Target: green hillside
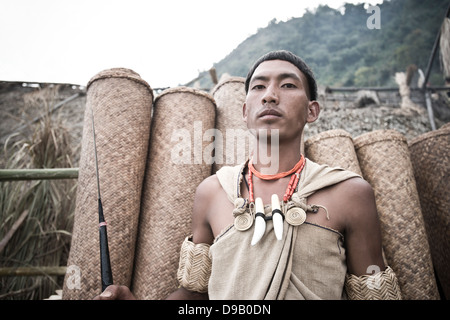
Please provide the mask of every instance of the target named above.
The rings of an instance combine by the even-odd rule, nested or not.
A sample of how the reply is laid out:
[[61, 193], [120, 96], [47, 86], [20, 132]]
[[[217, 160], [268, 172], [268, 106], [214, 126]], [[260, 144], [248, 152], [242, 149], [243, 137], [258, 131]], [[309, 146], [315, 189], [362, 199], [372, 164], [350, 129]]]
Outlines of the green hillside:
[[[380, 29], [368, 29], [367, 20], [372, 14], [367, 12], [363, 5], [346, 4], [343, 10], [336, 10], [326, 6], [320, 6], [313, 11], [309, 11], [299, 18], [293, 18], [285, 22], [271, 21], [266, 28], [259, 29], [257, 33], [249, 37], [227, 56], [215, 65], [218, 77], [225, 73], [235, 76], [245, 76], [251, 63], [267, 51], [278, 49], [289, 50], [301, 56], [312, 68], [320, 84], [337, 87], [348, 86], [394, 86], [394, 72], [405, 71], [409, 65], [414, 64], [425, 72], [435, 39], [449, 4], [449, 0], [385, 0], [380, 6]], [[443, 78], [438, 58], [436, 58], [430, 78], [431, 85], [443, 85]], [[203, 88], [212, 87], [208, 71], [200, 74], [200, 84]]]

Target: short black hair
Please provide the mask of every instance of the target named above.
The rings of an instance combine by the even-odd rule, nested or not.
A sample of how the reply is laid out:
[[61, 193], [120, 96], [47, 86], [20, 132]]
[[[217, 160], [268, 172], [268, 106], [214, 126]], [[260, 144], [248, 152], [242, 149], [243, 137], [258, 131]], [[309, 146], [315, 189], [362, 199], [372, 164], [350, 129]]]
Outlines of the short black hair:
[[317, 99], [317, 86], [314, 74], [307, 64], [299, 57], [291, 52], [286, 50], [278, 50], [269, 52], [264, 55], [257, 60], [249, 71], [246, 78], [245, 83], [245, 92], [248, 93], [250, 81], [257, 67], [263, 62], [270, 60], [283, 60], [291, 63], [297, 67], [305, 76], [308, 82], [310, 100], [312, 101]]

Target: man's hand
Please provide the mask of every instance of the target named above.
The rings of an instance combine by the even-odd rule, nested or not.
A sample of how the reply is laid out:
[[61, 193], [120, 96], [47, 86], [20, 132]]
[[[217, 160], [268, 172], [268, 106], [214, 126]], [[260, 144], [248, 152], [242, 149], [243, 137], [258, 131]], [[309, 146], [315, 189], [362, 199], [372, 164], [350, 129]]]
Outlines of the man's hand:
[[120, 285], [110, 285], [99, 295], [95, 297], [94, 296], [94, 300], [136, 300], [136, 299], [129, 289], [128, 287]]

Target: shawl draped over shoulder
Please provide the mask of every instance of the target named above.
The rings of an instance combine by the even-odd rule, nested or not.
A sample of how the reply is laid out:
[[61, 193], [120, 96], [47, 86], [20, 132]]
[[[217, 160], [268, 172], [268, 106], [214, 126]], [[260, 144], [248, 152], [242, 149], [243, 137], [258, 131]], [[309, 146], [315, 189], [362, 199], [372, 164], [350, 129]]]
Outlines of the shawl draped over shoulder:
[[[295, 227], [284, 221], [283, 239], [279, 240], [275, 238], [272, 221], [268, 220], [265, 235], [254, 247], [249, 244], [253, 235], [254, 225], [246, 231], [239, 231], [232, 225], [222, 232], [215, 240], [210, 249], [210, 255], [212, 262], [212, 267], [208, 290], [209, 298], [213, 300], [243, 300], [250, 299], [254, 300], [299, 299], [345, 299], [344, 286], [345, 276], [347, 271], [345, 249], [343, 245], [343, 235], [336, 231], [329, 228], [307, 222]], [[352, 172], [315, 163], [306, 158], [306, 163], [301, 175], [297, 192], [300, 199], [305, 199], [316, 191], [354, 177], [361, 177]], [[240, 194], [239, 187], [241, 180], [244, 164], [232, 167], [222, 167], [216, 174], [229, 199], [233, 203]]]

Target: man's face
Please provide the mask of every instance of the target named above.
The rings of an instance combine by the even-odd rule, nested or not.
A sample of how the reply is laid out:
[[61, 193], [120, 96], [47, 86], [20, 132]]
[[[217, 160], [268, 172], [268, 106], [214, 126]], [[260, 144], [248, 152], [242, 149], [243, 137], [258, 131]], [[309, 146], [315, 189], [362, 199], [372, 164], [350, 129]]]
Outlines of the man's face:
[[299, 138], [306, 123], [315, 121], [319, 113], [319, 104], [315, 101], [309, 101], [307, 93], [309, 89], [306, 77], [303, 74], [297, 67], [289, 62], [282, 60], [269, 60], [260, 64], [255, 71], [250, 81], [248, 93], [243, 108], [243, 118], [247, 125], [248, 129], [265, 129], [270, 131], [270, 129], [279, 129], [280, 139]]

